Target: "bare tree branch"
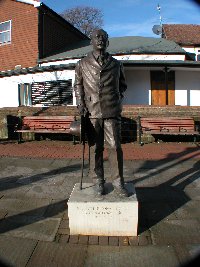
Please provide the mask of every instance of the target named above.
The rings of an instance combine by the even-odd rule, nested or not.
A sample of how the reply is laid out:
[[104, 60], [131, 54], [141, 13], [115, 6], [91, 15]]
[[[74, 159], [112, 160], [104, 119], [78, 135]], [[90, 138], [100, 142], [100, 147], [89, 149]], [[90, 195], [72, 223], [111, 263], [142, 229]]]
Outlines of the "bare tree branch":
[[86, 6], [79, 6], [69, 9], [66, 10], [60, 14], [60, 15], [86, 35], [90, 37], [93, 30], [94, 30], [103, 26], [103, 15], [101, 10], [97, 8]]

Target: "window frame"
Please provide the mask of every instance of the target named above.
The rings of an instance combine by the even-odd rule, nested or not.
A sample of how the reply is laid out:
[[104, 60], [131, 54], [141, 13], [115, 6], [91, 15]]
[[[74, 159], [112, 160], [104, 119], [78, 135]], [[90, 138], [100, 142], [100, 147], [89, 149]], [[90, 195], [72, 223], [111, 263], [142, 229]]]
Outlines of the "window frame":
[[5, 23], [9, 22], [10, 24], [9, 30], [0, 31], [0, 35], [3, 33], [9, 32], [10, 33], [9, 36], [9, 38], [10, 36], [9, 41], [3, 42], [0, 41], [0, 46], [8, 44], [11, 44], [11, 39], [12, 33], [11, 35], [12, 29], [12, 20], [8, 20], [6, 21], [0, 22], [0, 26], [1, 25]]
[[19, 108], [21, 106], [32, 106], [32, 91], [31, 84], [29, 83], [21, 83], [19, 84], [18, 85], [18, 104]]

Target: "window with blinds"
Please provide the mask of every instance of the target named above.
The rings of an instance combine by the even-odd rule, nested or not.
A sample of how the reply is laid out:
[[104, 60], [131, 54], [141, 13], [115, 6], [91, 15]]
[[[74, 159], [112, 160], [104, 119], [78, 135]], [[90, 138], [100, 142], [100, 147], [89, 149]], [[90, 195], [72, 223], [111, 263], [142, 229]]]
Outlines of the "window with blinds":
[[19, 103], [20, 105], [31, 106], [29, 105], [35, 106], [33, 105], [50, 106], [71, 105], [73, 104], [73, 94], [72, 81], [71, 79], [69, 80], [48, 81], [42, 82], [35, 82], [27, 86], [27, 84], [20, 84], [19, 95]]

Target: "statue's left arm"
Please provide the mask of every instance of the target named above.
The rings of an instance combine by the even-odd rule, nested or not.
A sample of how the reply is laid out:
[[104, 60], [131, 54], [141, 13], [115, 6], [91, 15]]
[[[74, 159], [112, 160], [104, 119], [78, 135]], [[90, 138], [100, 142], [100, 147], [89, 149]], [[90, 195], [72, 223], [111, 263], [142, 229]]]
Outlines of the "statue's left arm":
[[77, 101], [77, 105], [84, 105], [84, 91], [83, 80], [81, 66], [80, 61], [79, 61], [76, 66], [75, 71], [75, 79], [74, 86], [75, 94]]
[[126, 91], [127, 87], [125, 76], [124, 71], [123, 65], [124, 64], [120, 63], [120, 73], [119, 84], [119, 88], [121, 99], [125, 98], [124, 97], [124, 92]]
[[79, 60], [75, 69], [75, 79], [74, 86], [75, 94], [77, 102], [77, 107], [79, 111], [79, 114], [82, 115], [86, 114], [88, 111], [85, 104], [84, 97], [84, 87], [83, 83], [82, 70], [80, 61]]

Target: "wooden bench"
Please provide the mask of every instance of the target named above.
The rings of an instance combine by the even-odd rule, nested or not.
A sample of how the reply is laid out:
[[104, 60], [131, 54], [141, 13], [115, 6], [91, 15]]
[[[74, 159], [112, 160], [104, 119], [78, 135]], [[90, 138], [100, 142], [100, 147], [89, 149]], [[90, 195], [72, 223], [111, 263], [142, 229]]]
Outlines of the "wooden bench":
[[[74, 116], [26, 116], [24, 117], [19, 117], [19, 122], [17, 126], [15, 131], [18, 133], [20, 143], [22, 140], [22, 133], [28, 133], [26, 132], [35, 133], [48, 133], [71, 134], [71, 125], [75, 120], [76, 122], [76, 117]], [[73, 141], [75, 144], [75, 137], [73, 134]]]
[[195, 123], [193, 119], [194, 118], [186, 117], [166, 117], [150, 118], [138, 117], [139, 137], [139, 143], [142, 144], [141, 140], [142, 134], [147, 133], [154, 135], [193, 135], [194, 137], [194, 142], [196, 142], [196, 136], [200, 134], [195, 128]]

